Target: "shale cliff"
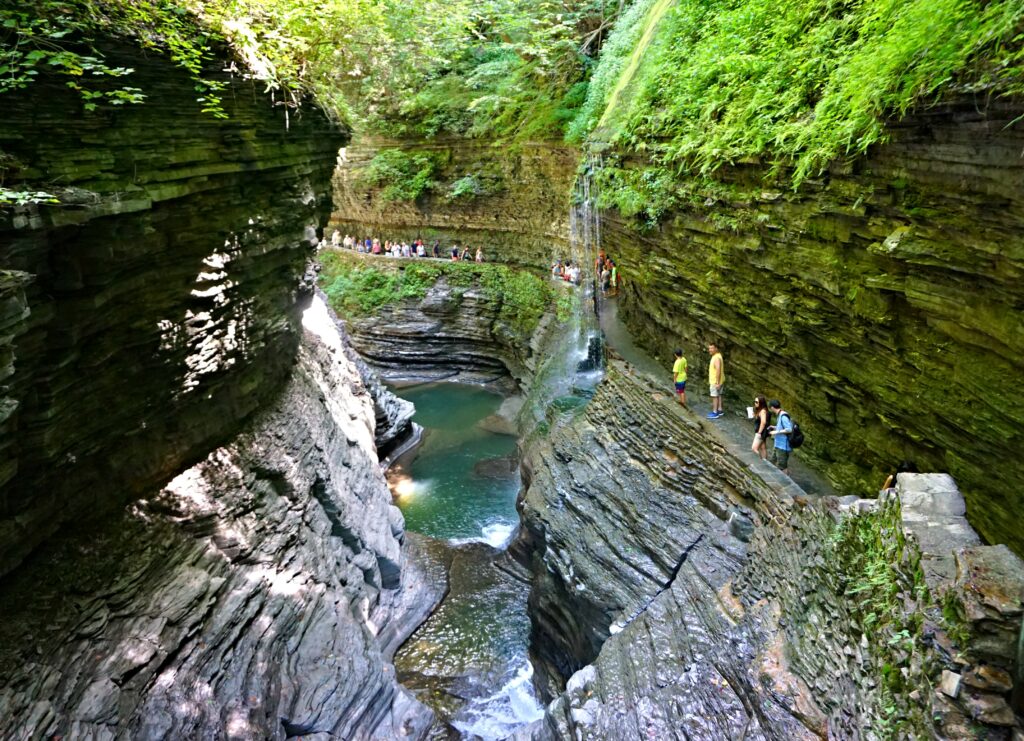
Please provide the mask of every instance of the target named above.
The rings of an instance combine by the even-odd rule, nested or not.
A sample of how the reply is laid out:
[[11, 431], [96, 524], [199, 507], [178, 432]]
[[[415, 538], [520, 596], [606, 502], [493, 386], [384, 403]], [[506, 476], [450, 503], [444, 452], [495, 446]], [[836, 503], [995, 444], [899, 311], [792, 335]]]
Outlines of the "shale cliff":
[[[677, 176], [676, 198], [654, 226], [606, 209], [602, 215], [602, 246], [617, 260], [623, 281], [619, 312], [640, 342], [668, 365], [672, 346], [683, 346], [694, 367], [708, 341], [716, 340], [725, 351], [729, 393], [745, 404], [754, 392], [779, 397], [809, 434], [800, 455], [822, 469], [839, 490], [861, 493], [876, 487], [900, 460], [913, 459], [921, 470], [950, 471], [965, 492], [970, 520], [986, 538], [1024, 552], [1024, 542], [1013, 524], [1022, 505], [1015, 483], [1024, 473], [1012, 446], [1024, 431], [1024, 418], [1011, 396], [1024, 377], [1020, 239], [1024, 166], [1018, 155], [1024, 143], [1018, 103], [971, 96], [922, 110], [888, 126], [889, 141], [793, 190], [786, 171], [773, 176], [758, 161], [722, 166], [711, 178]], [[523, 167], [491, 150], [498, 170], [515, 173], [521, 183], [504, 194], [451, 202], [432, 195], [398, 207], [380, 201], [380, 189], [359, 186], [358, 173], [371, 156], [362, 146], [335, 178], [337, 208], [332, 221], [344, 230], [350, 222], [382, 235], [434, 228], [453, 241], [471, 241], [481, 225], [501, 221], [508, 237], [493, 250], [495, 258], [542, 267], [551, 255], [535, 248], [554, 223], [565, 245], [569, 220], [535, 219], [567, 203], [571, 183], [564, 149], [532, 148], [534, 158], [549, 164]], [[650, 199], [636, 175], [651, 164], [643, 156], [605, 151], [602, 164], [592, 164], [599, 202], [614, 202], [614, 189], [632, 187], [640, 204]], [[482, 150], [476, 144], [447, 145], [449, 162], [474, 161]]]
[[549, 430], [528, 441], [524, 460], [523, 537], [534, 555], [531, 597], [534, 660], [554, 696], [543, 719], [518, 737], [535, 739], [590, 738], [783, 739], [1006, 738], [1017, 725], [1011, 694], [1020, 664], [1015, 647], [1024, 611], [1024, 562], [1004, 546], [982, 547], [963, 517], [964, 503], [948, 475], [904, 475], [883, 500], [805, 496], [790, 480], [745, 448], [720, 438], [712, 423], [677, 410], [673, 400], [631, 367], [614, 361], [591, 401], [571, 415], [552, 413]]
[[[429, 243], [439, 238], [446, 246], [455, 243], [483, 247], [487, 260], [537, 267], [546, 266], [554, 255], [565, 249], [569, 234], [569, 194], [579, 156], [574, 148], [551, 143], [523, 144], [513, 148], [498, 147], [490, 143], [459, 140], [423, 142], [415, 141], [358, 140], [348, 147], [334, 178], [335, 204], [330, 226], [356, 237], [377, 236], [382, 239], [423, 238]], [[367, 184], [369, 167], [378, 153], [397, 149], [406, 154], [427, 156], [434, 170], [432, 187], [414, 202], [387, 200], [383, 183]], [[459, 181], [473, 183], [464, 193], [456, 187]]]
[[223, 122], [200, 112], [192, 77], [163, 56], [107, 39], [103, 47], [109, 63], [133, 69], [132, 79], [148, 96], [143, 104], [118, 107], [101, 103], [95, 112], [83, 112], [81, 100], [59, 80], [42, 75], [24, 91], [4, 96], [0, 119], [0, 151], [4, 153], [5, 184], [52, 192], [60, 198], [60, 205], [8, 208], [0, 212], [0, 361], [0, 451], [0, 573], [6, 572], [63, 523], [115, 510], [135, 495], [156, 487], [238, 431], [243, 419], [268, 401], [284, 381], [292, 365], [298, 341], [299, 304], [312, 286], [303, 278], [317, 230], [329, 210], [328, 180], [346, 136], [312, 106], [288, 119], [254, 83], [226, 74], [222, 60], [209, 74], [226, 83]]
[[408, 555], [401, 513], [394, 506], [377, 462], [373, 399], [322, 304], [308, 311], [309, 326], [290, 380], [274, 402], [258, 413], [236, 438], [102, 525], [50, 543], [1, 585], [0, 734], [6, 738], [277, 738], [319, 732], [349, 739], [423, 737], [433, 716], [396, 683], [389, 657], [441, 596], [444, 581], [428, 584]]

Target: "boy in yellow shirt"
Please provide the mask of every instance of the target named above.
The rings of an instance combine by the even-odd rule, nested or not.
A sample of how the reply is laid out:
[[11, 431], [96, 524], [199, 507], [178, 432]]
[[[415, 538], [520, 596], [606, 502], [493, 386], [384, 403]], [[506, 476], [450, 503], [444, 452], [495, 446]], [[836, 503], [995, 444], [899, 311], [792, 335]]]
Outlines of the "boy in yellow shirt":
[[675, 359], [672, 370], [678, 402], [681, 406], [686, 407], [686, 394], [687, 362], [681, 349], [676, 349], [674, 352]]

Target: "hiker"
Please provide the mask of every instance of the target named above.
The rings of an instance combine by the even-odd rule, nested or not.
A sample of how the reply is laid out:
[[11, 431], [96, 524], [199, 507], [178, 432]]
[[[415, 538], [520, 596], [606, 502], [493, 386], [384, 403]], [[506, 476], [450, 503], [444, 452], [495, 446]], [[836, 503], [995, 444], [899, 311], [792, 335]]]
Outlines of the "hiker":
[[483, 263], [483, 255], [482, 248], [478, 248], [475, 255], [475, 263]]
[[774, 437], [774, 442], [771, 462], [789, 476], [788, 462], [792, 447], [790, 436], [793, 431], [793, 423], [788, 412], [784, 411], [779, 400], [773, 399], [769, 404], [769, 408], [776, 416], [776, 425], [768, 428], [770, 433]]
[[675, 360], [672, 368], [675, 390], [678, 402], [681, 406], [686, 407], [686, 391], [687, 369], [687, 362], [681, 349], [675, 349], [674, 354]]
[[768, 430], [770, 426], [770, 415], [766, 399], [763, 394], [754, 398], [753, 416], [755, 432], [751, 449], [758, 454], [761, 460], [767, 460], [767, 439], [769, 435]]
[[724, 360], [715, 343], [710, 343], [707, 350], [711, 356], [709, 367], [709, 384], [712, 409], [707, 415], [707, 419], [717, 419], [724, 415], [721, 397], [725, 379], [724, 372]]
[[460, 260], [468, 262], [471, 258], [470, 253], [470, 249], [467, 245], [463, 250], [461, 254]]
[[451, 261], [458, 261], [459, 257], [459, 249], [457, 243], [451, 247]]
[[611, 295], [617, 295], [618, 291], [618, 280], [617, 265], [611, 260], [611, 272], [610, 281], [611, 291]]
[[331, 236], [331, 243], [333, 248], [336, 249], [340, 246], [340, 239], [341, 241], [340, 232], [336, 229]]
[[432, 249], [432, 254], [435, 259], [440, 258], [440, 241], [436, 239]]

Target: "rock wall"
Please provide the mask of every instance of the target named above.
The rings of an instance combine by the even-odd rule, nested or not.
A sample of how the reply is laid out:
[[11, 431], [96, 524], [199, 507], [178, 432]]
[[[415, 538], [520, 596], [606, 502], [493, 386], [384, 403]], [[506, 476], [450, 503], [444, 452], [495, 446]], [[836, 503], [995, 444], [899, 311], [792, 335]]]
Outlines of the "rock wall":
[[0, 114], [0, 149], [6, 158], [5, 186], [52, 191], [62, 204], [0, 211], [0, 373], [4, 378], [0, 402], [0, 574], [63, 524], [116, 509], [132, 497], [161, 483], [237, 431], [242, 420], [272, 397], [291, 369], [298, 341], [299, 306], [312, 287], [304, 275], [316, 232], [329, 211], [329, 178], [346, 135], [312, 107], [286, 118], [254, 84], [214, 69], [209, 72], [230, 84], [223, 97], [229, 118], [220, 122], [200, 112], [191, 76], [161, 56], [108, 40], [100, 40], [110, 64], [133, 68], [131, 79], [148, 96], [141, 106], [103, 106], [89, 114], [63, 80], [42, 76], [24, 91], [5, 96]]
[[[354, 317], [345, 322], [353, 349], [382, 377], [393, 381], [458, 380], [466, 382], [509, 382], [512, 378], [527, 385], [543, 356], [540, 343], [547, 334], [553, 319], [550, 313], [544, 316], [534, 332], [527, 334], [503, 313], [504, 295], [490, 291], [478, 281], [455, 283], [442, 274], [421, 298], [407, 298], [382, 306], [369, 315]], [[395, 271], [403, 269], [404, 261], [337, 250], [338, 259], [356, 265], [371, 265], [377, 270]]]
[[[969, 97], [920, 110], [889, 126], [889, 141], [792, 190], [785, 172], [766, 180], [768, 168], [752, 161], [718, 169], [713, 180], [679, 177], [677, 205], [653, 228], [607, 211], [603, 216], [603, 246], [618, 259], [624, 283], [619, 311], [641, 344], [668, 364], [672, 347], [682, 345], [694, 365], [711, 338], [724, 347], [731, 399], [761, 392], [782, 399], [809, 434], [801, 455], [820, 467], [839, 490], [869, 492], [903, 459], [915, 460], [920, 470], [950, 471], [965, 492], [970, 520], [987, 540], [1024, 552], [1024, 540], [1013, 524], [1024, 503], [1014, 492], [1023, 473], [1013, 446], [1024, 430], [1024, 414], [1011, 396], [1024, 379], [1023, 254], [1021, 250], [1024, 133], [1018, 101]], [[453, 175], [466, 169], [459, 163], [489, 160], [516, 183], [506, 194], [461, 203], [432, 196], [413, 206], [382, 203], [378, 193], [352, 184], [372, 150], [356, 148], [336, 178], [335, 226], [401, 235], [435, 226], [453, 241], [470, 242], [490, 224], [502, 224], [497, 258], [541, 267], [551, 255], [537, 248], [538, 238], [566, 240], [569, 220], [554, 215], [566, 206], [573, 173], [563, 149], [536, 147], [532, 166], [520, 166], [518, 157], [474, 144], [444, 144]], [[643, 158], [605, 152], [605, 168], [633, 169], [649, 164]]]
[[882, 500], [807, 496], [751, 452], [719, 438], [712, 424], [678, 412], [671, 397], [627, 367], [614, 362], [590, 404], [572, 416], [553, 416], [549, 433], [530, 442], [524, 464], [528, 486], [520, 504], [527, 537], [535, 549], [531, 597], [534, 659], [554, 697], [543, 720], [522, 731], [517, 738], [809, 738], [876, 739], [902, 738], [1007, 739], [1020, 725], [1010, 705], [1024, 597], [1024, 563], [1004, 546], [983, 548], [962, 516], [963, 502], [947, 475], [900, 476], [898, 491]]
[[1012, 443], [1024, 433], [1024, 414], [1012, 396], [1024, 377], [1024, 323], [1022, 319], [1024, 259], [1019, 237], [1024, 220], [1023, 129], [1017, 102], [971, 98], [917, 112], [889, 128], [890, 141], [792, 192], [784, 180], [764, 182], [767, 168], [751, 162], [718, 170], [716, 187], [693, 184], [688, 206], [668, 214], [660, 228], [640, 234], [630, 222], [608, 215], [605, 246], [621, 258], [625, 283], [620, 312], [635, 335], [657, 356], [668, 359], [671, 347], [681, 344], [694, 357], [714, 338], [723, 346], [732, 391], [778, 396], [808, 433], [801, 455], [815, 460], [838, 488], [854, 492], [872, 491], [901, 459], [915, 460], [920, 470], [948, 471], [966, 494], [969, 520], [989, 542], [1003, 542], [1024, 553], [1024, 538], [1013, 524], [1024, 506], [1017, 483], [1024, 471]]
[[[440, 599], [444, 583], [426, 583], [408, 552], [401, 513], [393, 506], [374, 448], [374, 402], [321, 305], [301, 348], [294, 374], [274, 403], [258, 413], [236, 438], [175, 478], [162, 490], [136, 501], [110, 522], [48, 545], [0, 586], [0, 736], [7, 738], [280, 738], [323, 732], [343, 739], [423, 738], [433, 715], [395, 682], [389, 656]], [[286, 732], [282, 718], [307, 730]]]
[[[579, 157], [575, 149], [554, 143], [522, 144], [513, 149], [496, 147], [489, 142], [464, 140], [399, 142], [361, 138], [348, 148], [334, 178], [335, 206], [329, 226], [357, 237], [378, 236], [383, 240], [422, 237], [429, 242], [439, 238], [443, 244], [482, 246], [487, 260], [535, 267], [548, 265], [554, 255], [564, 252], [569, 233], [569, 195]], [[381, 186], [371, 187], [365, 184], [366, 167], [377, 153], [390, 148], [435, 156], [439, 164], [435, 187], [414, 203], [383, 200]], [[451, 199], [451, 185], [460, 178], [482, 173], [493, 193]]]

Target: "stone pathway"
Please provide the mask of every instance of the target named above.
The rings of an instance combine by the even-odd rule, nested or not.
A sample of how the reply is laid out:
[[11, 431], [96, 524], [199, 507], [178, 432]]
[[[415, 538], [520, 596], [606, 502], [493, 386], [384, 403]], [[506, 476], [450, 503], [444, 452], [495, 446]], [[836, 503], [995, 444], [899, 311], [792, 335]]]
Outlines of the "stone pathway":
[[664, 404], [678, 414], [694, 419], [711, 434], [716, 436], [729, 451], [750, 465], [753, 470], [770, 483], [781, 487], [796, 484], [791, 494], [832, 495], [838, 494], [824, 476], [810, 468], [801, 460], [798, 450], [790, 459], [790, 476], [786, 476], [770, 464], [759, 461], [750, 449], [753, 435], [752, 421], [746, 418], [745, 409], [731, 410], [726, 405], [725, 416], [715, 420], [707, 420], [705, 416], [710, 410], [710, 402], [703, 379], [707, 359], [703, 354], [698, 358], [687, 356], [694, 391], [688, 394], [688, 408], [684, 411], [675, 401], [671, 381], [670, 363], [662, 364], [636, 345], [628, 329], [619, 319], [617, 300], [609, 299], [602, 302], [600, 321], [607, 345], [638, 371], [665, 389], [666, 397]]

